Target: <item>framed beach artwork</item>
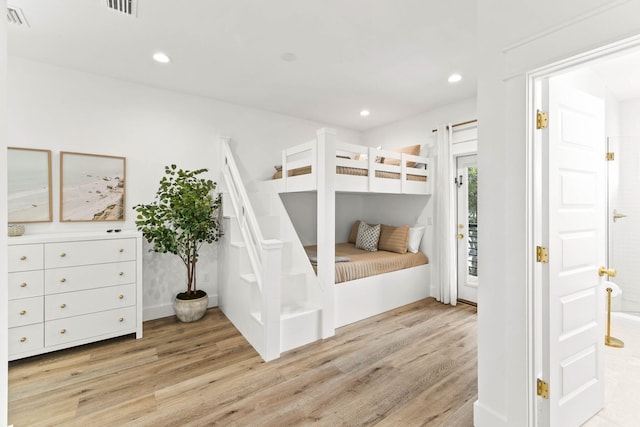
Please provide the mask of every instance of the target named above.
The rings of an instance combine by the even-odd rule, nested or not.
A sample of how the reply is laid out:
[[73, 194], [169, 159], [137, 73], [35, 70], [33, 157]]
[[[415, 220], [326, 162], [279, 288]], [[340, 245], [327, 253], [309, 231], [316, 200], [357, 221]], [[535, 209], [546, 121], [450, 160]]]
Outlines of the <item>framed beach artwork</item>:
[[8, 223], [52, 222], [51, 150], [8, 147], [7, 157], [8, 201]]
[[120, 157], [70, 152], [61, 152], [60, 159], [60, 178], [61, 182], [60, 209], [60, 218], [61, 222], [86, 221], [125, 221], [126, 158]]

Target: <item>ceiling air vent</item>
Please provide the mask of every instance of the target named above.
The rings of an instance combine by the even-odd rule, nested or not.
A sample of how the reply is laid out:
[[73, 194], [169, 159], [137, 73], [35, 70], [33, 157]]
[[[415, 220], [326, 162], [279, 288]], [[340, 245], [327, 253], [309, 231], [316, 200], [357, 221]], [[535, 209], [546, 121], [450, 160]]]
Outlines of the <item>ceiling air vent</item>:
[[136, 16], [136, 12], [137, 0], [105, 0], [108, 8], [115, 11], [128, 15], [132, 16]]
[[7, 6], [7, 18], [10, 23], [15, 24], [21, 26], [29, 26], [29, 25], [21, 9], [10, 6]]

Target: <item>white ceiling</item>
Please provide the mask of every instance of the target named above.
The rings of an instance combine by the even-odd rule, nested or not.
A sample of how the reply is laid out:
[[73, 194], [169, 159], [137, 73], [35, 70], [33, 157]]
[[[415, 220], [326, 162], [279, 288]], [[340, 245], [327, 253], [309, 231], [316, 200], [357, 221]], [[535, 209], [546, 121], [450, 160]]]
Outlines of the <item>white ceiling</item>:
[[[476, 1], [394, 0], [193, 0], [186, 1], [138, 0], [137, 17], [131, 17], [106, 9], [106, 0], [9, 0], [9, 5], [21, 8], [31, 27], [9, 26], [9, 54], [126, 80], [217, 99], [358, 130], [370, 129], [443, 105], [474, 96], [476, 92], [475, 30], [476, 26]], [[150, 56], [160, 49], [172, 58], [171, 64], [159, 65]], [[454, 72], [462, 73], [464, 80], [457, 84], [447, 83], [447, 77]], [[283, 62], [281, 55], [287, 52], [296, 53], [297, 61]], [[358, 114], [363, 109], [371, 110], [371, 116], [364, 118]]]

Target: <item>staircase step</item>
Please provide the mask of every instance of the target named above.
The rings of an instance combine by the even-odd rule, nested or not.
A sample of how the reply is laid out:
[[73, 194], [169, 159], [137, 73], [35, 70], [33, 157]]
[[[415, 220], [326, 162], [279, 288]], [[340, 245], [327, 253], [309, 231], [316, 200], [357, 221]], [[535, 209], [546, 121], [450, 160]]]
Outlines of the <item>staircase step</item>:
[[257, 284], [257, 278], [255, 274], [251, 273], [240, 274], [240, 278], [247, 283], [252, 284]]
[[283, 320], [305, 315], [311, 313], [320, 311], [320, 308], [311, 305], [301, 304], [289, 304], [281, 308], [281, 319]]

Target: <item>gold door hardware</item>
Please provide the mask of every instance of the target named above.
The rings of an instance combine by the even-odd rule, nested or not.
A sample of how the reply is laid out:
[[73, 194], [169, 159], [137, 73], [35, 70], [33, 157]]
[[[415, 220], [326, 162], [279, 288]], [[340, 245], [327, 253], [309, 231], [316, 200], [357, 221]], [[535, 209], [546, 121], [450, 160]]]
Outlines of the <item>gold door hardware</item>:
[[124, 274], [124, 272], [119, 272], [119, 276], [123, 276]]
[[458, 235], [457, 233], [457, 238], [459, 239], [463, 239], [465, 237], [464, 234], [460, 233]]
[[124, 295], [122, 294], [121, 294], [119, 295], [119, 299], [122, 299], [120, 300], [124, 299]]
[[606, 155], [606, 160], [609, 161], [614, 161], [615, 159], [615, 153], [613, 152], [607, 152]]
[[606, 275], [610, 277], [616, 277], [617, 273], [616, 269], [612, 268], [606, 268], [602, 266], [601, 266], [598, 271], [599, 276], [603, 276]]
[[536, 117], [536, 128], [539, 129], [544, 129], [548, 127], [548, 113], [543, 111], [537, 110]]
[[20, 260], [24, 260], [23, 261], [27, 259], [27, 257], [23, 255], [23, 256], [20, 257]]
[[21, 315], [25, 315], [27, 313], [26, 310], [22, 309], [24, 310], [21, 310], [19, 314]]
[[124, 249], [120, 248], [122, 249], [119, 249], [119, 252], [122, 253], [124, 252]]
[[21, 289], [22, 288], [25, 288], [27, 285], [28, 284], [24, 282], [20, 284]]
[[60, 334], [65, 334], [67, 332], [66, 329], [62, 329], [61, 331], [60, 329]]
[[540, 379], [537, 379], [537, 395], [545, 399], [549, 399], [549, 387], [548, 383]]
[[606, 290], [607, 294], [607, 327], [605, 339], [605, 345], [612, 347], [619, 348], [624, 348], [624, 342], [617, 338], [611, 336], [611, 306], [612, 288], [608, 287]]
[[536, 249], [536, 261], [540, 263], [548, 263], [549, 259], [548, 249], [545, 247], [537, 246]]
[[123, 316], [122, 318], [121, 316], [119, 319], [119, 322], [123, 322], [124, 320]]
[[23, 343], [27, 341], [27, 338], [25, 337], [21, 337], [20, 339], [20, 343], [21, 342]]
[[64, 309], [66, 306], [66, 304], [64, 303], [60, 305], [60, 308]]
[[464, 229], [464, 225], [462, 224], [458, 224], [458, 229]]
[[60, 255], [60, 257], [66, 257], [66, 253], [62, 252]]
[[624, 214], [617, 212], [618, 211], [614, 209], [613, 214], [613, 221], [616, 222], [618, 221], [616, 220], [623, 218], [627, 216], [628, 215]]
[[62, 283], [66, 282], [66, 278], [61, 278], [60, 281]]

